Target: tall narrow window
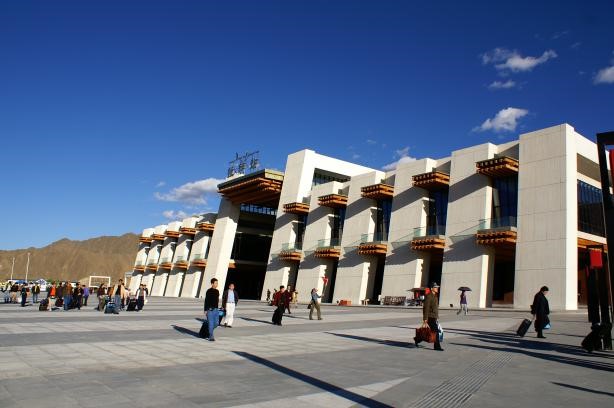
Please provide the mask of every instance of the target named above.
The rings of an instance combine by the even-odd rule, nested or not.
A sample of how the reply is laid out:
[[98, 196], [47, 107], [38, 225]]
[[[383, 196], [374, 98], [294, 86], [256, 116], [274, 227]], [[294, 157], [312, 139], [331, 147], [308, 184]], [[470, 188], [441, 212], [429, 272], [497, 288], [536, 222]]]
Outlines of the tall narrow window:
[[335, 208], [332, 217], [331, 244], [332, 245], [339, 245], [342, 236], [346, 210], [345, 208]]
[[604, 221], [602, 203], [602, 194], [600, 189], [582, 181], [578, 181], [577, 190], [578, 188], [578, 230], [587, 233], [600, 236], [605, 236]]
[[297, 246], [303, 242], [304, 235], [305, 231], [307, 216], [305, 215], [299, 215], [298, 217], [296, 231], [296, 242]]
[[392, 206], [392, 200], [381, 200], [377, 202], [377, 215], [375, 235], [375, 241], [384, 241], [388, 239], [388, 234], [390, 225], [390, 221]]
[[427, 227], [427, 235], [445, 235], [445, 228], [447, 216], [448, 196], [448, 188], [443, 189], [430, 192], [428, 202]]
[[518, 175], [513, 175], [513, 176], [497, 178], [493, 179], [492, 217], [492, 227], [509, 226], [516, 226], [518, 190]]

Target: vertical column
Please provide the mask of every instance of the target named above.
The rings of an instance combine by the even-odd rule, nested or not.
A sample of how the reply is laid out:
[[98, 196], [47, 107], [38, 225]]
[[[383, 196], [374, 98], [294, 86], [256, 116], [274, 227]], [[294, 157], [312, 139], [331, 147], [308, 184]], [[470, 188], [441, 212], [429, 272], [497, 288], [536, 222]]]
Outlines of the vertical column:
[[212, 237], [206, 232], [198, 231], [195, 237], [190, 254], [190, 265], [188, 270], [185, 275], [183, 287], [180, 296], [187, 298], [193, 298], [197, 296], [200, 287], [202, 274], [203, 274], [205, 268], [193, 265], [193, 261], [197, 259], [205, 259], [209, 245]]
[[216, 220], [215, 227], [211, 240], [209, 255], [202, 282], [200, 293], [202, 297], [210, 285], [210, 280], [214, 277], [218, 279], [220, 288], [224, 287], [229, 265], [240, 213], [240, 204], [233, 204], [229, 199], [221, 198], [218, 216]]
[[491, 297], [494, 254], [494, 250], [476, 244], [475, 237], [480, 220], [491, 218], [492, 190], [488, 176], [476, 174], [476, 162], [494, 157], [496, 146], [488, 143], [452, 152], [446, 234], [451, 241], [444, 251], [440, 301], [442, 305], [453, 304], [458, 304], [458, 286], [468, 286], [474, 291], [468, 297], [469, 307], [490, 307]]
[[[284, 174], [284, 178], [271, 245], [269, 260], [261, 297], [262, 301], [266, 299], [266, 290], [288, 284], [288, 279], [292, 264], [272, 256], [280, 251], [284, 243], [294, 242], [296, 234], [292, 225], [297, 216], [283, 212], [283, 205], [288, 203], [301, 201], [310, 194], [312, 180], [316, 162], [316, 153], [307, 149], [288, 156]], [[296, 277], [300, 280], [301, 270]]]
[[411, 235], [415, 228], [425, 225], [426, 219], [425, 201], [429, 194], [425, 189], [413, 187], [412, 179], [413, 175], [429, 172], [436, 166], [436, 161], [429, 159], [400, 164], [396, 170], [394, 190], [395, 194], [392, 204], [392, 211], [390, 223], [389, 240], [393, 251], [387, 256], [382, 287], [382, 296], [409, 296], [407, 290], [421, 286], [422, 274], [425, 265], [425, 258], [428, 254], [420, 253], [412, 250], [410, 245]]
[[164, 296], [171, 297], [178, 297], [185, 273], [184, 269], [176, 267], [176, 263], [180, 260], [187, 260], [189, 255], [189, 248], [188, 243], [190, 239], [190, 235], [181, 235], [178, 240], [177, 246], [173, 258], [173, 265], [169, 275]]
[[516, 264], [514, 294], [514, 307], [525, 309], [531, 305], [535, 293], [545, 284], [550, 290], [548, 297], [551, 309], [577, 310], [577, 164], [575, 139], [576, 135], [574, 129], [568, 125], [561, 125], [521, 135], [520, 140], [518, 213], [518, 236], [516, 250]]
[[[140, 243], [135, 262], [135, 266], [140, 265], [145, 266], [150, 245], [149, 243]], [[131, 292], [135, 292], [138, 288], [141, 282], [144, 272], [144, 271], [135, 269], [133, 272], [132, 277], [130, 281], [130, 288], [129, 288]]]
[[305, 256], [300, 265], [300, 270], [295, 288], [299, 291], [298, 302], [307, 302], [311, 299], [310, 294], [312, 288], [317, 288], [320, 294], [323, 295], [323, 278], [328, 270], [332, 268], [334, 260], [316, 258], [314, 252], [317, 248], [320, 240], [330, 239], [331, 233], [331, 216], [333, 212], [332, 208], [321, 206], [318, 203], [318, 197], [328, 194], [336, 193], [344, 184], [337, 182], [330, 182], [313, 188], [311, 193], [310, 204], [310, 213], [308, 219], [308, 223], [305, 232], [303, 249], [305, 250]]
[[373, 200], [361, 197], [361, 187], [379, 183], [384, 176], [383, 172], [375, 171], [356, 176], [351, 179], [348, 196], [348, 204], [342, 240], [343, 255], [339, 262], [334, 292], [334, 299], [345, 299], [350, 300], [355, 304], [366, 298], [369, 276], [374, 276], [376, 272], [377, 262], [376, 258], [358, 254], [357, 246], [360, 241], [362, 234], [373, 233], [375, 229], [376, 216], [374, 208], [376, 204]]

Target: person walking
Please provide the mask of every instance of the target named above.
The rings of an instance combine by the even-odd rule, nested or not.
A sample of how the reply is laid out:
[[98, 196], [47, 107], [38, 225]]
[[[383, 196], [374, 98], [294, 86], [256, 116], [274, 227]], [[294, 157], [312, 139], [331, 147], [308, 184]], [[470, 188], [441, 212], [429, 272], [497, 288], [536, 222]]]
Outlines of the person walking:
[[107, 294], [107, 289], [106, 284], [103, 283], [97, 290], [97, 297], [99, 302], [98, 306], [98, 310], [100, 311], [104, 311], [105, 302]]
[[119, 279], [117, 284], [113, 286], [113, 287], [111, 291], [112, 296], [114, 297], [115, 307], [121, 310], [122, 308], [122, 300], [125, 296], [126, 292], [125, 288], [123, 284], [123, 280]]
[[90, 290], [88, 286], [84, 284], [83, 289], [83, 306], [87, 306], [87, 302], [90, 295]]
[[317, 311], [317, 316], [318, 320], [322, 320], [320, 306], [319, 299], [322, 297], [318, 294], [318, 290], [317, 288], [313, 288], [311, 292], [311, 297], [310, 308], [309, 319], [312, 320], [314, 319], [312, 317], [314, 309]]
[[72, 300], [72, 286], [70, 282], [66, 282], [63, 288], [63, 294], [64, 302], [63, 307], [66, 312], [69, 308], [70, 304]]
[[40, 292], [40, 287], [38, 283], [36, 283], [32, 289], [32, 300], [33, 304], [36, 303], [38, 303], [38, 299]]
[[27, 284], [23, 284], [21, 287], [20, 291], [21, 293], [21, 307], [25, 307], [26, 305], [28, 291], [28, 287]]
[[467, 315], [468, 313], [467, 299], [465, 290], [462, 290], [460, 296], [460, 307], [457, 313], [457, 315], [460, 315], [461, 312], [464, 311], [464, 315]]
[[222, 301], [222, 308], [224, 309], [225, 313], [222, 323], [225, 327], [232, 328], [232, 327], [236, 305], [237, 305], [239, 300], [238, 293], [235, 289], [234, 283], [230, 283], [227, 289], [223, 292]]
[[[434, 350], [443, 351], [443, 349], [440, 344], [439, 338], [438, 319], [438, 300], [437, 296], [439, 289], [439, 285], [435, 282], [430, 283], [430, 292], [425, 297], [423, 308], [423, 320], [425, 325], [428, 325], [431, 330], [435, 332]], [[419, 347], [419, 343], [423, 340], [414, 336], [414, 342], [416, 347]]]
[[273, 315], [272, 321], [274, 325], [282, 326], [282, 320], [284, 312], [286, 307], [286, 303], [287, 299], [285, 287], [282, 285], [279, 290], [275, 292], [272, 303], [276, 308]]
[[549, 304], [546, 296], [549, 290], [548, 286], [543, 286], [538, 293], [534, 296], [534, 300], [531, 308], [531, 312], [534, 317], [534, 326], [537, 333], [537, 338], [547, 338], [543, 334], [543, 330], [546, 326], [550, 324], [549, 317]]
[[204, 308], [206, 316], [208, 323], [209, 334], [208, 341], [215, 341], [214, 334], [214, 330], [217, 326], [219, 322], [219, 298], [218, 281], [216, 278], [212, 278], [210, 282], [211, 282], [211, 286], [206, 292], [205, 297]]
[[79, 311], [81, 308], [82, 303], [83, 299], [83, 289], [81, 284], [77, 283], [74, 290], [73, 294], [74, 300], [73, 298], [74, 305]]
[[284, 292], [285, 300], [285, 304], [284, 313], [286, 308], [288, 310], [288, 314], [291, 314], [290, 306], [292, 299], [292, 288], [289, 284], [287, 288]]
[[147, 295], [147, 292], [144, 284], [140, 284], [139, 287], [136, 292], [137, 302], [136, 311], [139, 311], [143, 309]]
[[270, 302], [271, 297], [271, 293], [270, 289], [267, 289], [267, 290], [266, 294], [267, 292], [266, 302]]

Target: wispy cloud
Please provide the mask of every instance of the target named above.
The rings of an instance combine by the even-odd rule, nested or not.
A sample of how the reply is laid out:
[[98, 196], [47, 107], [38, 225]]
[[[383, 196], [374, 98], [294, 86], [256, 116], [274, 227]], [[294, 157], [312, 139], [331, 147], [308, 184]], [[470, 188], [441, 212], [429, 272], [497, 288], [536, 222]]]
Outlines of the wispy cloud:
[[529, 110], [509, 107], [499, 111], [493, 118], [488, 118], [479, 126], [473, 129], [475, 131], [485, 131], [492, 130], [496, 132], [515, 131], [518, 124], [518, 120], [528, 114]]
[[373, 145], [377, 144], [377, 141], [372, 139], [367, 139], [365, 142], [369, 145]]
[[548, 50], [538, 57], [528, 56], [524, 57], [517, 51], [504, 48], [496, 48], [491, 51], [485, 53], [481, 55], [483, 65], [492, 64], [499, 72], [504, 73], [513, 72], [513, 73], [530, 71], [537, 66], [545, 63], [549, 60], [557, 57], [555, 50]]
[[576, 42], [574, 43], [569, 47], [573, 49], [578, 49], [581, 45], [582, 43], [580, 42]]
[[415, 161], [416, 158], [409, 156], [409, 146], [396, 150], [394, 156], [397, 160], [382, 167], [383, 171], [390, 171], [396, 169], [399, 164]]
[[556, 32], [552, 35], [552, 39], [555, 40], [568, 36], [570, 32], [568, 31], [570, 30], [563, 30], [565, 31]]
[[160, 181], [156, 184], [156, 188], [160, 188], [166, 185], [166, 182], [164, 181]]
[[361, 157], [360, 154], [354, 153], [353, 153], [351, 157], [353, 159], [351, 160], [356, 160], [360, 158]]
[[203, 205], [207, 203], [207, 196], [209, 196], [217, 193], [217, 185], [224, 181], [224, 180], [213, 178], [209, 178], [187, 183], [173, 189], [167, 193], [156, 192], [154, 195], [160, 201], [179, 202], [191, 205]]
[[516, 86], [516, 82], [510, 79], [511, 80], [504, 81], [506, 82], [496, 80], [489, 85], [488, 88], [492, 90], [509, 89], [513, 88]]
[[594, 84], [610, 84], [614, 83], [614, 57], [611, 61], [611, 65], [607, 67], [600, 69], [597, 73], [594, 79]]
[[178, 211], [171, 210], [167, 210], [163, 212], [163, 216], [169, 220], [181, 220], [186, 218], [190, 216], [185, 212], [180, 210]]

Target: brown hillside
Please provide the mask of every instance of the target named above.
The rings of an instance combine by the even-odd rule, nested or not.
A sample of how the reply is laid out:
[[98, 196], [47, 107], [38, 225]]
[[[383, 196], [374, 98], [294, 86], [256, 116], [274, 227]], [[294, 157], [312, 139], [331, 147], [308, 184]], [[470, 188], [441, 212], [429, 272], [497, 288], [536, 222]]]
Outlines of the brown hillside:
[[14, 279], [24, 279], [27, 261], [27, 253], [30, 252], [29, 280], [43, 278], [54, 280], [77, 280], [93, 275], [111, 276], [113, 280], [123, 277], [124, 273], [132, 270], [138, 246], [138, 235], [130, 233], [120, 236], [104, 236], [82, 241], [74, 241], [67, 239], [62, 239], [42, 248], [34, 248], [6, 251], [0, 251], [0, 279], [10, 279], [12, 260], [15, 256]]

